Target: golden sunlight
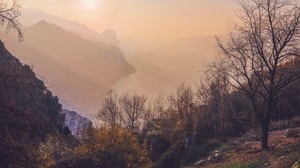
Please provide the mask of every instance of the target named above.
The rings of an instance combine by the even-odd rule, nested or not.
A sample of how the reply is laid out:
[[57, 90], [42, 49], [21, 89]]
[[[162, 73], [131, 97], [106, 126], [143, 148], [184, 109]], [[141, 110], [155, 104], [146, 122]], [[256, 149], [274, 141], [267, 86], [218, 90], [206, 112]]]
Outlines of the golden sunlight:
[[99, 4], [99, 0], [80, 0], [80, 7], [85, 10], [95, 10]]

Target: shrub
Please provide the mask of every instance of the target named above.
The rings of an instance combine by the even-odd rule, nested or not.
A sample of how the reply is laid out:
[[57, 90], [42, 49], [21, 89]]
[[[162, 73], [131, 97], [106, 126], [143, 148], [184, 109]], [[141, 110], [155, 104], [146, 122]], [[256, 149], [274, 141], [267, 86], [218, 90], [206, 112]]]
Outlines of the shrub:
[[91, 130], [87, 133], [83, 139], [82, 143], [75, 149], [75, 154], [80, 158], [86, 157], [90, 159], [94, 162], [96, 167], [124, 168], [137, 168], [142, 167], [144, 168], [151, 167], [151, 162], [148, 156], [148, 152], [145, 145], [139, 143], [136, 135], [132, 132], [126, 129], [116, 126], [110, 127], [106, 127], [102, 127]]

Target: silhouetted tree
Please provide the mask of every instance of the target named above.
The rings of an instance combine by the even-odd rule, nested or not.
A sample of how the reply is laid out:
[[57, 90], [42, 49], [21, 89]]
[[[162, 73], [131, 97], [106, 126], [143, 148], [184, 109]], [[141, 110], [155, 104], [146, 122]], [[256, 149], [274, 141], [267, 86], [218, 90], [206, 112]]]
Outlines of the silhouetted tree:
[[154, 127], [156, 128], [155, 132], [160, 134], [164, 138], [173, 143], [184, 138], [188, 138], [194, 135], [196, 122], [196, 104], [195, 95], [191, 87], [184, 84], [182, 84], [177, 88], [176, 93], [168, 96], [164, 96], [160, 95], [154, 102], [153, 114], [155, 114], [153, 121]]
[[138, 130], [140, 125], [139, 124], [144, 121], [145, 118], [150, 112], [149, 108], [147, 108], [146, 103], [147, 100], [146, 96], [142, 95], [125, 93], [119, 98], [120, 108], [122, 115], [122, 120], [125, 126], [132, 131], [134, 131]]
[[20, 41], [24, 40], [23, 39], [23, 32], [22, 34], [21, 26], [18, 19], [21, 14], [21, 4], [19, 0], [13, 0], [12, 2], [8, 2], [4, 0], [1, 0], [0, 3], [0, 23], [1, 25], [6, 27], [6, 31], [8, 32], [12, 30], [17, 33], [18, 36]]
[[[231, 109], [230, 108], [231, 104], [230, 93], [231, 88], [228, 82], [228, 76], [222, 71], [215, 71], [215, 67], [208, 67], [207, 71], [204, 74], [203, 79], [197, 87], [197, 93], [196, 91], [197, 98], [203, 106], [199, 109], [201, 113], [199, 120], [199, 124], [206, 125], [205, 127], [211, 131], [209, 132], [205, 131], [211, 135], [218, 136], [223, 136], [229, 132], [228, 127], [229, 117]], [[211, 128], [207, 128], [207, 126], [212, 126]], [[213, 122], [215, 124], [210, 124]], [[203, 129], [202, 127], [198, 129]]]
[[286, 63], [291, 62], [300, 55], [300, 48], [299, 44], [300, 40], [300, 11], [296, 1], [288, 0], [239, 0], [240, 10], [240, 23], [233, 26], [225, 43], [218, 39], [218, 47], [221, 53], [224, 57], [221, 61], [224, 63], [229, 81], [235, 88], [244, 92], [246, 96], [250, 99], [255, 113], [261, 125], [262, 130], [261, 145], [262, 149], [268, 148], [268, 136], [270, 120], [278, 101], [283, 95], [283, 90], [299, 77], [299, 73], [296, 72], [292, 64], [285, 66]]
[[117, 92], [116, 94], [113, 90], [109, 90], [107, 94], [106, 95], [100, 110], [99, 109], [98, 118], [101, 120], [108, 123], [108, 124], [113, 125], [120, 124], [120, 120], [121, 116], [118, 103], [118, 99]]

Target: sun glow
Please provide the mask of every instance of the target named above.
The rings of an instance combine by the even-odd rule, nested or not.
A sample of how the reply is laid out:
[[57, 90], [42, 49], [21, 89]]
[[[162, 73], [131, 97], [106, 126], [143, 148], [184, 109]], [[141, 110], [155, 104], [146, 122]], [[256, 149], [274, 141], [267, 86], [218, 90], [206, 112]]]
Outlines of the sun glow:
[[83, 0], [79, 1], [82, 3], [80, 5], [82, 9], [87, 10], [93, 10], [97, 9], [97, 8], [99, 4], [99, 0]]

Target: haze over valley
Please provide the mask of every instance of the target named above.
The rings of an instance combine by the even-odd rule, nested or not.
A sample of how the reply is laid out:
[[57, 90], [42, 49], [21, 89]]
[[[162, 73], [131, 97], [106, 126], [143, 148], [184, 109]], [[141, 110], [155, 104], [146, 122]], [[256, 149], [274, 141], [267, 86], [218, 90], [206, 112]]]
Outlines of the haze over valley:
[[[82, 111], [84, 116], [93, 117], [97, 110], [106, 91], [122, 77], [135, 72], [135, 68], [126, 61], [123, 53], [118, 46], [99, 41], [84, 38], [80, 35], [68, 31], [54, 24], [46, 22], [45, 20], [41, 20], [30, 26], [24, 28], [24, 35], [26, 39], [24, 42], [20, 43], [10, 37], [2, 36], [2, 39], [8, 48], [14, 55], [18, 55], [23, 62], [31, 66], [41, 79], [45, 81], [48, 87], [52, 89], [60, 98], [61, 103], [67, 108]], [[117, 42], [114, 32], [106, 31], [103, 34], [97, 33], [98, 36], [108, 36]]]
[[32, 66], [34, 70], [42, 79], [46, 80], [46, 85], [52, 89], [55, 94], [59, 96], [61, 102], [65, 108], [78, 111], [83, 115], [87, 117], [93, 118], [98, 111], [105, 94], [110, 88], [122, 93], [129, 91], [144, 94], [150, 99], [155, 99], [159, 93], [170, 94], [182, 83], [194, 85], [199, 81], [204, 65], [210, 62], [215, 56], [215, 35], [193, 36], [188, 36], [180, 38], [162, 39], [126, 38], [120, 40], [116, 31], [109, 29], [102, 32], [98, 32], [77, 21], [73, 21], [56, 15], [50, 14], [39, 9], [24, 9], [21, 18], [21, 22], [24, 27], [24, 41], [20, 43], [10, 36], [1, 36], [9, 50], [16, 55], [25, 63]]
[[[27, 1], [20, 17], [24, 33], [24, 41], [19, 43], [10, 36], [3, 35], [3, 40], [8, 49], [23, 62], [32, 66], [34, 70], [42, 79], [46, 80], [46, 84], [59, 98], [64, 107], [71, 110], [76, 110], [83, 115], [92, 118], [98, 111], [105, 94], [109, 88], [121, 93], [129, 91], [143, 93], [150, 99], [155, 99], [159, 93], [170, 94], [183, 82], [193, 86], [199, 81], [204, 65], [212, 61], [216, 54], [215, 47], [215, 35], [222, 33], [225, 27], [226, 19], [222, 21], [223, 25], [214, 25], [219, 23], [209, 20], [190, 18], [192, 13], [198, 13], [196, 9], [184, 15], [173, 24], [161, 22], [152, 11], [145, 9], [144, 13], [136, 10], [135, 5], [130, 3], [124, 6], [124, 3], [103, 1], [102, 8], [107, 7], [103, 12], [110, 13], [109, 9], [118, 8], [120, 13], [111, 18], [112, 22], [105, 22], [101, 25], [92, 23], [93, 16], [88, 18], [89, 12], [83, 11], [82, 17], [77, 18], [69, 15], [42, 7], [36, 2]], [[174, 21], [168, 12], [179, 13], [178, 9], [174, 6], [166, 9], [166, 14], [157, 7], [162, 16], [170, 18], [170, 23]], [[221, 13], [212, 13], [204, 10], [201, 15], [210, 14], [216, 18], [222, 18]], [[206, 2], [199, 4], [194, 0], [191, 4], [207, 6], [212, 5]], [[148, 21], [143, 24], [140, 18], [133, 14], [144, 16]], [[223, 4], [217, 7], [227, 11], [229, 6]], [[98, 13], [96, 9], [91, 9], [90, 13]], [[126, 23], [121, 18], [125, 17], [130, 22]], [[204, 29], [213, 24], [214, 29]], [[124, 14], [125, 10], [130, 13]], [[180, 6], [179, 2], [174, 3]], [[87, 9], [77, 9], [78, 11]], [[155, 25], [160, 27], [150, 27]], [[179, 27], [175, 25], [183, 24]]]

